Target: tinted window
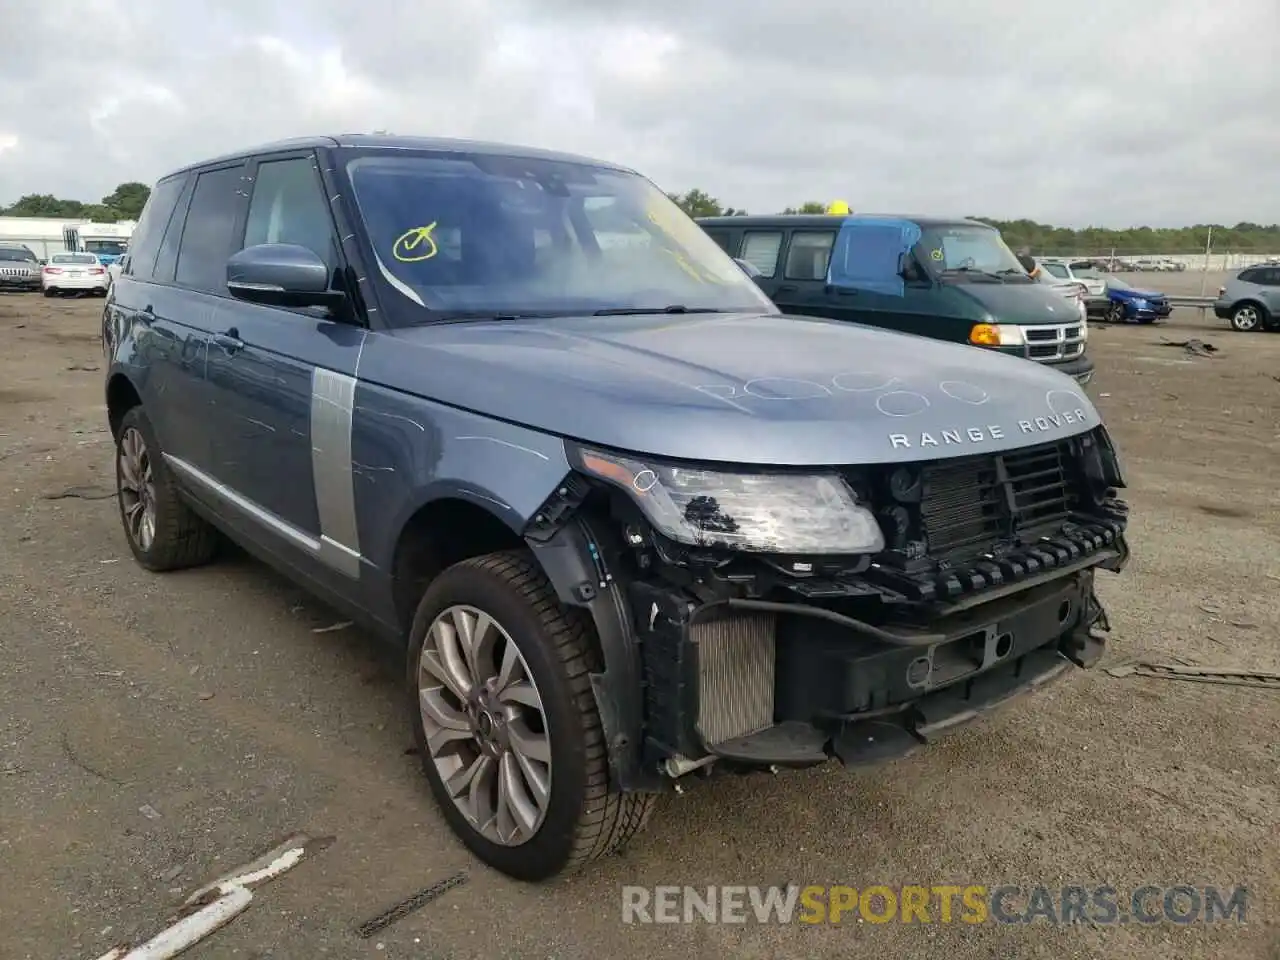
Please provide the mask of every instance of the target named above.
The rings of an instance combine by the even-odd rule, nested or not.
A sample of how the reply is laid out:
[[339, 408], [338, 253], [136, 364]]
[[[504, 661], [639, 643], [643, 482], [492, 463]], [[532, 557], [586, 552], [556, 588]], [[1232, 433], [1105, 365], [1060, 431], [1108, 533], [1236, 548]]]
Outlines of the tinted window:
[[113, 256], [122, 256], [126, 249], [126, 243], [122, 240], [100, 240], [85, 240], [83, 244], [85, 250], [98, 255]]
[[97, 265], [99, 262], [95, 254], [57, 254], [51, 257], [50, 262], [56, 264]]
[[189, 177], [185, 179], [184, 188], [178, 200], [154, 263], [152, 279], [158, 282], [169, 283], [173, 281], [181, 236], [195, 180]]
[[1259, 277], [1255, 282], [1262, 285], [1275, 286], [1280, 285], [1280, 269], [1273, 268], [1270, 268], [1259, 271]]
[[1257, 268], [1253, 268], [1241, 272], [1237, 277], [1238, 281], [1249, 283], [1259, 283], [1262, 270]]
[[664, 309], [670, 306], [729, 311], [772, 309], [769, 301], [724, 251], [684, 212], [648, 180], [633, 173], [595, 165], [541, 158], [378, 151], [347, 162], [358, 210], [379, 269], [370, 271], [375, 283], [384, 283], [395, 310], [408, 310], [411, 303], [448, 312], [570, 313]]
[[740, 258], [759, 270], [762, 278], [772, 278], [776, 275], [778, 255], [782, 244], [783, 236], [781, 232], [747, 232], [744, 237]]
[[224, 293], [226, 288], [226, 262], [232, 251], [232, 237], [238, 214], [241, 195], [238, 190], [243, 172], [242, 165], [200, 174], [196, 182], [182, 235], [175, 275], [177, 284], [198, 290], [215, 293]]
[[130, 275], [144, 280], [150, 279], [158, 250], [175, 208], [176, 202], [183, 188], [185, 177], [174, 177], [158, 183], [151, 193], [137, 224], [131, 242], [128, 269]]
[[786, 279], [807, 280], [820, 280], [826, 277], [832, 247], [835, 237], [835, 232], [798, 232], [793, 235], [789, 249], [785, 269]]
[[335, 263], [335, 234], [329, 208], [312, 158], [296, 158], [261, 163], [257, 168], [253, 193], [249, 207], [244, 240], [244, 247], [265, 243], [286, 243], [307, 247], [333, 267]]
[[0, 247], [0, 259], [16, 261], [28, 261], [35, 262], [37, 259], [34, 253], [25, 247], [21, 248], [9, 247]]

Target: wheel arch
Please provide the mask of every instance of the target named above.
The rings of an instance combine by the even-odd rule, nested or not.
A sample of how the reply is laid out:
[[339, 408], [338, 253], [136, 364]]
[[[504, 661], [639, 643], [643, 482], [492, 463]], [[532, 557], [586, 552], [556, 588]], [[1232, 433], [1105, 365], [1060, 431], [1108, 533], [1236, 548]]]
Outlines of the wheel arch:
[[[391, 594], [396, 622], [407, 637], [416, 606], [431, 580], [450, 565], [479, 556], [508, 549], [526, 549], [550, 583], [563, 607], [580, 609], [591, 618], [602, 672], [591, 674], [591, 684], [605, 737], [611, 780], [618, 790], [659, 789], [657, 774], [648, 779], [638, 765], [643, 731], [641, 668], [623, 584], [616, 580], [602, 558], [618, 554], [607, 518], [582, 507], [575, 499], [576, 485], [572, 474], [551, 491], [546, 505], [526, 522], [488, 492], [449, 484], [421, 498], [398, 526], [389, 560]], [[561, 512], [566, 495], [571, 504]], [[551, 516], [562, 518], [549, 524]]]
[[121, 422], [130, 409], [142, 405], [141, 395], [134, 383], [124, 372], [116, 370], [109, 375], [106, 383], [105, 394], [109, 427], [113, 438], [118, 438]]

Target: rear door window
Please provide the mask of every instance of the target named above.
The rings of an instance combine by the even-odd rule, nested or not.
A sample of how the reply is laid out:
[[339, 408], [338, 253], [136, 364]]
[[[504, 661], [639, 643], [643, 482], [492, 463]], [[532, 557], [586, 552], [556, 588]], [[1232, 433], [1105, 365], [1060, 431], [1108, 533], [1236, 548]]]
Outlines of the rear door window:
[[740, 258], [759, 270], [762, 278], [772, 278], [776, 275], [779, 253], [782, 245], [783, 235], [781, 231], [748, 231], [744, 236]]
[[835, 231], [798, 231], [793, 233], [787, 255], [784, 273], [785, 279], [794, 280], [825, 280], [835, 237]]
[[244, 168], [243, 164], [202, 173], [198, 176], [183, 230], [174, 279], [179, 285], [204, 292], [226, 295], [226, 263], [233, 250], [233, 236], [244, 194], [240, 189]]
[[1046, 271], [1053, 276], [1062, 279], [1069, 279], [1069, 274], [1067, 269], [1064, 265], [1057, 263], [1043, 263], [1039, 265]]

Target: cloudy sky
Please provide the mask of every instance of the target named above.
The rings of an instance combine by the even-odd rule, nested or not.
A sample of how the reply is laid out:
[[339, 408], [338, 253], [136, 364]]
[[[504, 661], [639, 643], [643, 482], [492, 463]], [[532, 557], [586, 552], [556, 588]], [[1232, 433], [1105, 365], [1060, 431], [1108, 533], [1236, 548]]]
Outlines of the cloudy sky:
[[124, 180], [152, 181], [169, 168], [242, 146], [305, 133], [375, 131], [485, 138], [582, 152], [635, 166], [670, 192], [700, 186], [727, 204], [767, 213], [810, 199], [844, 198], [858, 209], [1022, 217], [1072, 226], [1280, 221], [1279, 4], [1272, 0], [838, 0], [459, 0], [10, 0], [0, 36], [0, 205], [33, 191], [95, 201]]

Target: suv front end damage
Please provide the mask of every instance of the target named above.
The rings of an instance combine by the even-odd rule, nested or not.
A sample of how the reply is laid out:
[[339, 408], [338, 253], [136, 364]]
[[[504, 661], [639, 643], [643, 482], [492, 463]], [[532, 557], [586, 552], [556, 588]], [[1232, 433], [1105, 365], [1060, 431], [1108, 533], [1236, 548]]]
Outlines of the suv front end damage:
[[[1126, 506], [1116, 495], [1124, 483], [1115, 452], [1103, 426], [1081, 435], [1014, 451], [923, 462], [750, 473], [665, 463], [595, 448], [572, 448], [571, 507], [613, 535], [595, 538], [590, 548], [601, 577], [624, 595], [642, 681], [638, 759], [644, 769], [672, 778], [712, 766], [746, 769], [808, 766], [834, 757], [851, 766], [899, 756], [999, 704], [1099, 660], [1108, 623], [1094, 588], [1095, 570], [1120, 571], [1127, 561]], [[563, 496], [556, 507], [562, 517], [570, 510]]]

